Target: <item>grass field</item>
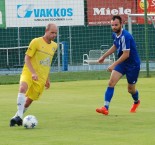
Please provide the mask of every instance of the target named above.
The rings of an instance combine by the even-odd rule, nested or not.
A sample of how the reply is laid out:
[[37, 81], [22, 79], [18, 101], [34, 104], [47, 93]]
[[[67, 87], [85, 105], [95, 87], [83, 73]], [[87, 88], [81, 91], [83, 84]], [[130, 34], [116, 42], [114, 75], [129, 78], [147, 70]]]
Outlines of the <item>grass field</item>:
[[[106, 71], [91, 71], [75, 72], [69, 72], [65, 71], [67, 72], [62, 72], [50, 73], [50, 80], [53, 82], [60, 82], [73, 81], [90, 80], [104, 80], [109, 78], [110, 77], [110, 73]], [[7, 75], [0, 75], [0, 85], [11, 84], [17, 84], [19, 83], [20, 75], [20, 74], [9, 75], [5, 74]], [[139, 75], [140, 78], [147, 78], [145, 77], [150, 78], [155, 77], [155, 71], [151, 71], [149, 72], [149, 76], [147, 76], [147, 72], [145, 71], [141, 71]]]
[[45, 91], [39, 101], [34, 102], [25, 115], [31, 114], [37, 116], [39, 123], [35, 129], [26, 129], [22, 127], [9, 127], [9, 121], [16, 111], [16, 99], [18, 89], [18, 85], [0, 85], [0, 94], [1, 98], [0, 105], [1, 110], [0, 117], [0, 145], [155, 145], [155, 136], [154, 138], [155, 131], [155, 78], [140, 78], [138, 82], [137, 87], [140, 93], [141, 100], [141, 104], [136, 114], [128, 113], [133, 102], [129, 94], [127, 93], [126, 80], [122, 79], [117, 85], [115, 89], [115, 93], [111, 103], [109, 116], [104, 116], [95, 112], [96, 107], [101, 107], [103, 104], [103, 92], [105, 91], [108, 80], [79, 81], [65, 82], [56, 82], [51, 84], [51, 88]]

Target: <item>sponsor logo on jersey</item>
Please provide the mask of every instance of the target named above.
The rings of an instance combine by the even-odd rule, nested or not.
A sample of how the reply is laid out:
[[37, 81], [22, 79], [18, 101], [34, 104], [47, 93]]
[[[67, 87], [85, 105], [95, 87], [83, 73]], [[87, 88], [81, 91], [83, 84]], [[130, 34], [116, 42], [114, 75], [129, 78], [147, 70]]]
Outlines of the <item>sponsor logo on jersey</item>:
[[50, 57], [49, 57], [45, 58], [45, 59], [40, 61], [40, 65], [46, 66], [50, 66], [51, 64]]

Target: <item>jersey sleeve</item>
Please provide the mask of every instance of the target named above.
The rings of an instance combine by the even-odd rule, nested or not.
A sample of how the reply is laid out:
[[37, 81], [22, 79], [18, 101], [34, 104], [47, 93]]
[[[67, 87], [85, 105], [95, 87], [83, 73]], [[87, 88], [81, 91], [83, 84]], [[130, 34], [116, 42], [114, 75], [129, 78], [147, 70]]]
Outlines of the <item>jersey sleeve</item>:
[[122, 36], [121, 40], [122, 46], [122, 51], [126, 50], [130, 50], [130, 35], [126, 35]]
[[116, 36], [113, 32], [112, 35], [113, 43], [116, 47], [116, 39], [115, 41]]
[[37, 47], [37, 39], [33, 39], [30, 43], [26, 52], [26, 56], [27, 55], [31, 57], [35, 54]]

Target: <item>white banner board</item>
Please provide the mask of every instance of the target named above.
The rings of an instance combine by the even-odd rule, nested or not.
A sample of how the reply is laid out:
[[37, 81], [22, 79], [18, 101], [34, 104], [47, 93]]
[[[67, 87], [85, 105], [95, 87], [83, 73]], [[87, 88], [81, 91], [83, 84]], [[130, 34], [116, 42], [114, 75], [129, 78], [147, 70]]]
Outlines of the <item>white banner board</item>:
[[32, 0], [5, 0], [6, 16], [6, 27], [33, 27], [46, 26], [47, 24], [51, 22], [56, 24], [59, 26], [73, 26], [84, 25], [84, 1], [82, 0]]

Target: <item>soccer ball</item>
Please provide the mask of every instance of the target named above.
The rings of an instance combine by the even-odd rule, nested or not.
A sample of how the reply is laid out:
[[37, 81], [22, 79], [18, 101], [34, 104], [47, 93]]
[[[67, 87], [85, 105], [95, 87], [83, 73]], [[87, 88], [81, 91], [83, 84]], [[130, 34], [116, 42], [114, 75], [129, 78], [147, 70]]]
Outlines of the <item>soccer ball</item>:
[[38, 122], [37, 118], [35, 116], [31, 115], [27, 115], [23, 120], [23, 126], [28, 129], [33, 128], [35, 128], [37, 126]]

